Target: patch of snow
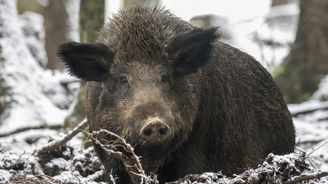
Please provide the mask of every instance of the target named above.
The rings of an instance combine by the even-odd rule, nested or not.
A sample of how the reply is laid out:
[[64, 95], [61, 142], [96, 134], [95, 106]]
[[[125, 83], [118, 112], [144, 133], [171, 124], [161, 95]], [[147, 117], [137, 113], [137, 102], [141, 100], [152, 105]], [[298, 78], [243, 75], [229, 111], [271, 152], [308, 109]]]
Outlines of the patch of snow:
[[[104, 180], [103, 168], [92, 147], [83, 150], [83, 144], [81, 138], [74, 137], [75, 142], [80, 141], [79, 145], [63, 147], [61, 150], [50, 153], [41, 159], [33, 154], [33, 152], [36, 148], [37, 145], [44, 145], [45, 140], [49, 141], [49, 137], [41, 137], [39, 138], [44, 140], [33, 144], [22, 144], [22, 141], [14, 141], [10, 143], [5, 143], [0, 141], [0, 183], [10, 180], [12, 175], [12, 177], [21, 175], [27, 178], [32, 178], [37, 175], [42, 176], [46, 175], [57, 182], [82, 183], [96, 183]], [[10, 175], [5, 175], [1, 178], [1, 173], [6, 173], [10, 170]], [[21, 146], [19, 150], [17, 146]]]
[[[293, 118], [296, 131], [296, 140], [297, 146], [304, 150], [308, 152], [312, 152], [311, 150], [317, 148], [310, 156], [314, 163], [319, 169], [323, 170], [328, 171], [328, 144], [321, 146], [322, 142], [328, 141], [328, 102], [326, 98], [323, 98], [323, 96], [328, 96], [328, 91], [327, 93], [328, 85], [328, 76], [326, 76], [321, 82], [318, 89], [311, 98], [310, 100], [305, 102], [301, 104], [289, 104], [288, 107], [292, 114], [299, 114]], [[307, 113], [300, 114], [298, 113], [303, 112], [307, 112]], [[327, 101], [320, 101], [325, 100]]]
[[11, 175], [9, 171], [4, 170], [0, 170], [0, 181], [8, 183], [7, 182], [9, 183], [10, 181]]
[[69, 162], [63, 158], [55, 158], [53, 159], [49, 162], [46, 164], [46, 168], [47, 167], [55, 169], [66, 170], [69, 168]]
[[328, 100], [328, 75], [324, 77], [321, 81], [319, 85], [319, 87], [317, 91], [313, 94], [312, 99], [317, 100]]
[[317, 109], [319, 108], [328, 106], [328, 100], [327, 102], [323, 101], [324, 102], [317, 100], [310, 100], [303, 103], [299, 104], [288, 104], [288, 107], [291, 112], [292, 113], [296, 113], [304, 111], [313, 109]]
[[299, 14], [300, 12], [300, 11], [299, 7], [297, 3], [290, 3], [286, 4], [278, 5], [271, 7], [270, 11], [267, 15], [267, 18], [283, 17], [288, 16], [294, 16]]
[[19, 23], [20, 23], [22, 28], [21, 28], [25, 38], [26, 42], [27, 45], [32, 55], [36, 60], [42, 67], [45, 67], [47, 63], [47, 59], [46, 52], [44, 46], [45, 38], [44, 23], [43, 16], [37, 13], [27, 11], [20, 15], [19, 16]]

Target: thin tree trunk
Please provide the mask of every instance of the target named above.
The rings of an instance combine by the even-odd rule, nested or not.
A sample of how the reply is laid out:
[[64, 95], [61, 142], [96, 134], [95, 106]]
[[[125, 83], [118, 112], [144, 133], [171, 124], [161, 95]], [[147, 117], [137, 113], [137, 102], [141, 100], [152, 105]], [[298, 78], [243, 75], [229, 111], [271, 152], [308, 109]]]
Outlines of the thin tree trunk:
[[52, 69], [64, 69], [64, 63], [60, 61], [56, 54], [57, 46], [61, 43], [68, 41], [68, 34], [67, 36], [68, 28], [68, 12], [66, 11], [65, 4], [65, 0], [49, 0], [49, 4], [45, 20], [46, 30], [45, 45], [48, 59], [47, 68]]
[[[105, 0], [81, 0], [80, 9], [80, 34], [81, 42], [95, 42], [98, 35], [99, 30], [100, 30], [104, 23], [104, 16]], [[74, 127], [76, 124], [84, 119], [86, 115], [85, 105], [86, 93], [86, 83], [82, 81], [78, 97], [77, 102], [72, 112], [65, 120], [65, 126]]]
[[290, 53], [285, 59], [276, 78], [277, 83], [283, 92], [287, 101], [294, 103], [300, 102], [305, 100], [313, 94], [317, 90], [319, 82], [324, 76], [328, 74], [328, 19], [328, 0], [300, 0], [300, 8], [301, 10], [299, 20], [298, 29], [295, 41], [291, 49]]
[[80, 11], [80, 33], [81, 41], [84, 42], [94, 42], [96, 39], [98, 35], [99, 30], [100, 30], [104, 23], [104, 15], [105, 1], [103, 0], [96, 0], [98, 1], [90, 0], [81, 0]]
[[78, 0], [49, 0], [49, 4], [45, 16], [45, 25], [46, 29], [45, 31], [46, 35], [45, 40], [45, 45], [48, 59], [47, 68], [55, 70], [55, 69], [62, 70], [65, 68], [64, 63], [58, 58], [57, 54], [57, 49], [58, 45], [65, 42], [74, 40], [75, 41], [79, 40], [77, 32], [78, 31], [77, 24], [78, 18], [79, 6], [73, 7], [69, 7], [80, 1]]

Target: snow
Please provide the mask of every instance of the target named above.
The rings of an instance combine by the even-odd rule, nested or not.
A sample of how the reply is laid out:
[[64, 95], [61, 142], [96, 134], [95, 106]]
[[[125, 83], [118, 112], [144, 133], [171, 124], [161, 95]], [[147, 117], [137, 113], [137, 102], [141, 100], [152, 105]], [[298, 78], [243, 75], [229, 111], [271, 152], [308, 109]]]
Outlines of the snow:
[[26, 43], [33, 57], [33, 59], [34, 57], [40, 66], [45, 67], [47, 63], [47, 58], [44, 46], [45, 35], [44, 28], [44, 20], [42, 15], [32, 12], [25, 12], [22, 14], [18, 16], [20, 25], [21, 23], [21, 28], [25, 38]]
[[60, 158], [55, 158], [53, 159], [49, 162], [46, 164], [46, 167], [54, 169], [65, 170], [69, 168], [69, 165], [68, 161], [64, 160], [66, 159]]
[[[43, 34], [38, 23], [42, 22], [39, 16], [31, 13], [25, 14], [27, 18], [19, 19], [16, 9], [16, 1], [12, 1], [0, 0], [0, 21], [1, 23], [0, 32], [3, 36], [0, 38], [1, 56], [5, 59], [4, 68], [2, 73], [7, 85], [11, 88], [13, 101], [11, 105], [10, 114], [1, 123], [0, 132], [5, 130], [9, 131], [25, 125], [36, 125], [42, 123], [56, 123], [63, 122], [65, 116], [67, 112], [67, 108], [73, 99], [73, 94], [67, 94], [67, 90], [60, 84], [61, 80], [65, 79], [70, 80], [71, 78], [65, 73], [57, 72], [53, 72], [49, 70], [44, 70], [32, 55], [27, 45], [31, 44], [40, 49], [37, 52], [41, 52], [41, 59], [45, 57], [44, 49], [37, 44], [33, 44], [31, 40], [31, 35], [24, 36], [22, 29], [26, 31], [26, 24], [34, 28], [29, 30], [38, 30], [35, 32], [40, 32], [41, 38]], [[33, 20], [38, 20], [33, 24], [28, 24]], [[24, 20], [28, 21], [23, 24]]]
[[[8, 145], [4, 144], [1, 140], [0, 145], [0, 173], [4, 173], [3, 177], [0, 176], [0, 183], [11, 179], [12, 174], [17, 175], [21, 174], [25, 176], [30, 175], [44, 175], [53, 176], [53, 179], [59, 182], [88, 183], [96, 183], [97, 180], [102, 180], [103, 176], [102, 165], [101, 165], [92, 148], [85, 149], [81, 149], [82, 145], [81, 139], [75, 137], [74, 139], [79, 139], [80, 144], [75, 146], [62, 148], [62, 150], [50, 154], [49, 158], [44, 158], [43, 162], [39, 157], [33, 155], [33, 151], [35, 150], [35, 145], [19, 145], [20, 150], [15, 143]], [[49, 139], [40, 137], [40, 139]], [[8, 170], [11, 173], [6, 174]]]
[[9, 171], [4, 170], [0, 170], [0, 181], [4, 182], [5, 183], [10, 182], [11, 175]]
[[[328, 96], [328, 90], [326, 90], [328, 86], [328, 75], [323, 78], [319, 86], [319, 89], [312, 95], [311, 99], [301, 104], [289, 104], [288, 107], [292, 114], [296, 114], [302, 112], [308, 111], [308, 113], [299, 114], [293, 118], [296, 131], [296, 140], [298, 147], [308, 152], [324, 142], [328, 142], [328, 101], [320, 101], [322, 98], [322, 96]], [[324, 170], [328, 170], [328, 144], [318, 148], [318, 150], [314, 151], [310, 156], [314, 161], [318, 168]], [[317, 109], [312, 112], [313, 109]]]
[[[309, 160], [307, 160], [305, 155], [301, 152], [302, 153], [293, 153], [281, 156], [279, 155], [269, 154], [262, 164], [259, 164], [257, 168], [249, 169], [242, 173], [238, 175], [234, 175], [233, 177], [229, 178], [224, 175], [220, 172], [214, 173], [204, 173], [196, 177], [192, 175], [189, 175], [184, 178], [179, 180], [179, 183], [188, 184], [229, 184], [252, 183], [285, 183], [288, 178], [288, 180], [293, 179], [301, 175], [312, 175], [316, 173], [310, 165]], [[311, 183], [324, 184], [328, 182], [328, 177], [317, 180], [311, 180], [305, 183]]]
[[312, 99], [317, 100], [328, 100], [328, 75], [322, 79], [319, 85], [319, 89], [315, 92], [312, 98]]

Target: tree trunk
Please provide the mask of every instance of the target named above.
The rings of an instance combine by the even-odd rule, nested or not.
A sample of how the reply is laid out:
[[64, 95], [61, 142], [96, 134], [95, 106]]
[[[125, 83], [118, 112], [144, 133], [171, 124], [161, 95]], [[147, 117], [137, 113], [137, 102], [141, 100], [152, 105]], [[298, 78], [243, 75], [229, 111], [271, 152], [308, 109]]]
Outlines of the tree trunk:
[[285, 59], [281, 66], [278, 68], [276, 80], [278, 84], [285, 96], [286, 101], [290, 103], [296, 103], [304, 101], [308, 98], [317, 90], [319, 82], [324, 76], [328, 74], [328, 19], [328, 0], [300, 0], [300, 8], [301, 10], [299, 20], [298, 29], [295, 41], [292, 46], [290, 53]]
[[99, 30], [100, 30], [104, 23], [104, 13], [105, 1], [103, 0], [96, 0], [98, 1], [90, 0], [81, 0], [80, 11], [80, 33], [81, 41], [84, 42], [94, 42], [96, 39], [98, 35]]
[[[80, 9], [80, 34], [81, 42], [95, 42], [98, 35], [99, 30], [100, 30], [104, 23], [104, 14], [105, 0], [99, 0], [96, 1], [92, 0], [81, 0]], [[78, 123], [84, 119], [86, 115], [85, 105], [86, 93], [86, 83], [82, 81], [78, 97], [77, 102], [72, 112], [65, 120], [65, 126], [74, 127]]]
[[66, 11], [65, 4], [65, 0], [49, 0], [49, 4], [45, 20], [46, 30], [45, 45], [48, 59], [47, 68], [52, 69], [64, 69], [64, 63], [60, 61], [56, 54], [57, 46], [61, 43], [68, 41], [68, 38], [66, 33], [68, 32], [68, 12]]
[[[74, 40], [75, 41], [79, 41], [78, 35], [76, 35], [77, 29], [77, 22], [78, 18], [75, 16], [78, 14], [78, 10], [75, 9], [79, 6], [73, 7], [68, 7], [75, 3], [79, 3], [79, 0], [49, 0], [49, 4], [45, 16], [45, 25], [46, 29], [45, 31], [46, 35], [45, 40], [45, 45], [48, 59], [47, 68], [51, 69], [55, 69], [62, 70], [65, 68], [64, 63], [60, 60], [56, 54], [58, 45], [65, 42]], [[76, 21], [76, 23], [73, 22]]]

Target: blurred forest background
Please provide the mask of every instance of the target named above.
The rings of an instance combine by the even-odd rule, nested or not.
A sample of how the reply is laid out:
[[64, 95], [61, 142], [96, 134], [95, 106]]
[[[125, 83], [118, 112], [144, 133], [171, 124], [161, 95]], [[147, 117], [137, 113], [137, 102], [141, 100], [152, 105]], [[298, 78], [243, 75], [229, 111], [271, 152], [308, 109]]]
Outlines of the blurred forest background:
[[[199, 27], [218, 26], [222, 34], [222, 41], [250, 54], [258, 60], [271, 73], [281, 90], [293, 116], [297, 134], [297, 145], [302, 149], [308, 149], [327, 140], [328, 136], [328, 0], [220, 0], [216, 1], [206, 0], [137, 0], [4, 0], [0, 0], [0, 148], [5, 144], [12, 145], [11, 150], [34, 147], [59, 136], [58, 131], [64, 132], [74, 127], [85, 118], [84, 99], [86, 91], [84, 82], [68, 76], [63, 64], [56, 54], [58, 45], [67, 41], [90, 42], [95, 42], [99, 30], [108, 19], [121, 8], [128, 8], [136, 5], [163, 6], [192, 24]], [[328, 170], [328, 150], [327, 146], [313, 155], [318, 162], [318, 168]], [[50, 130], [30, 130], [26, 132], [4, 136], [8, 132], [27, 126], [39, 126], [46, 127]], [[83, 141], [75, 141], [75, 144], [83, 144]]]

